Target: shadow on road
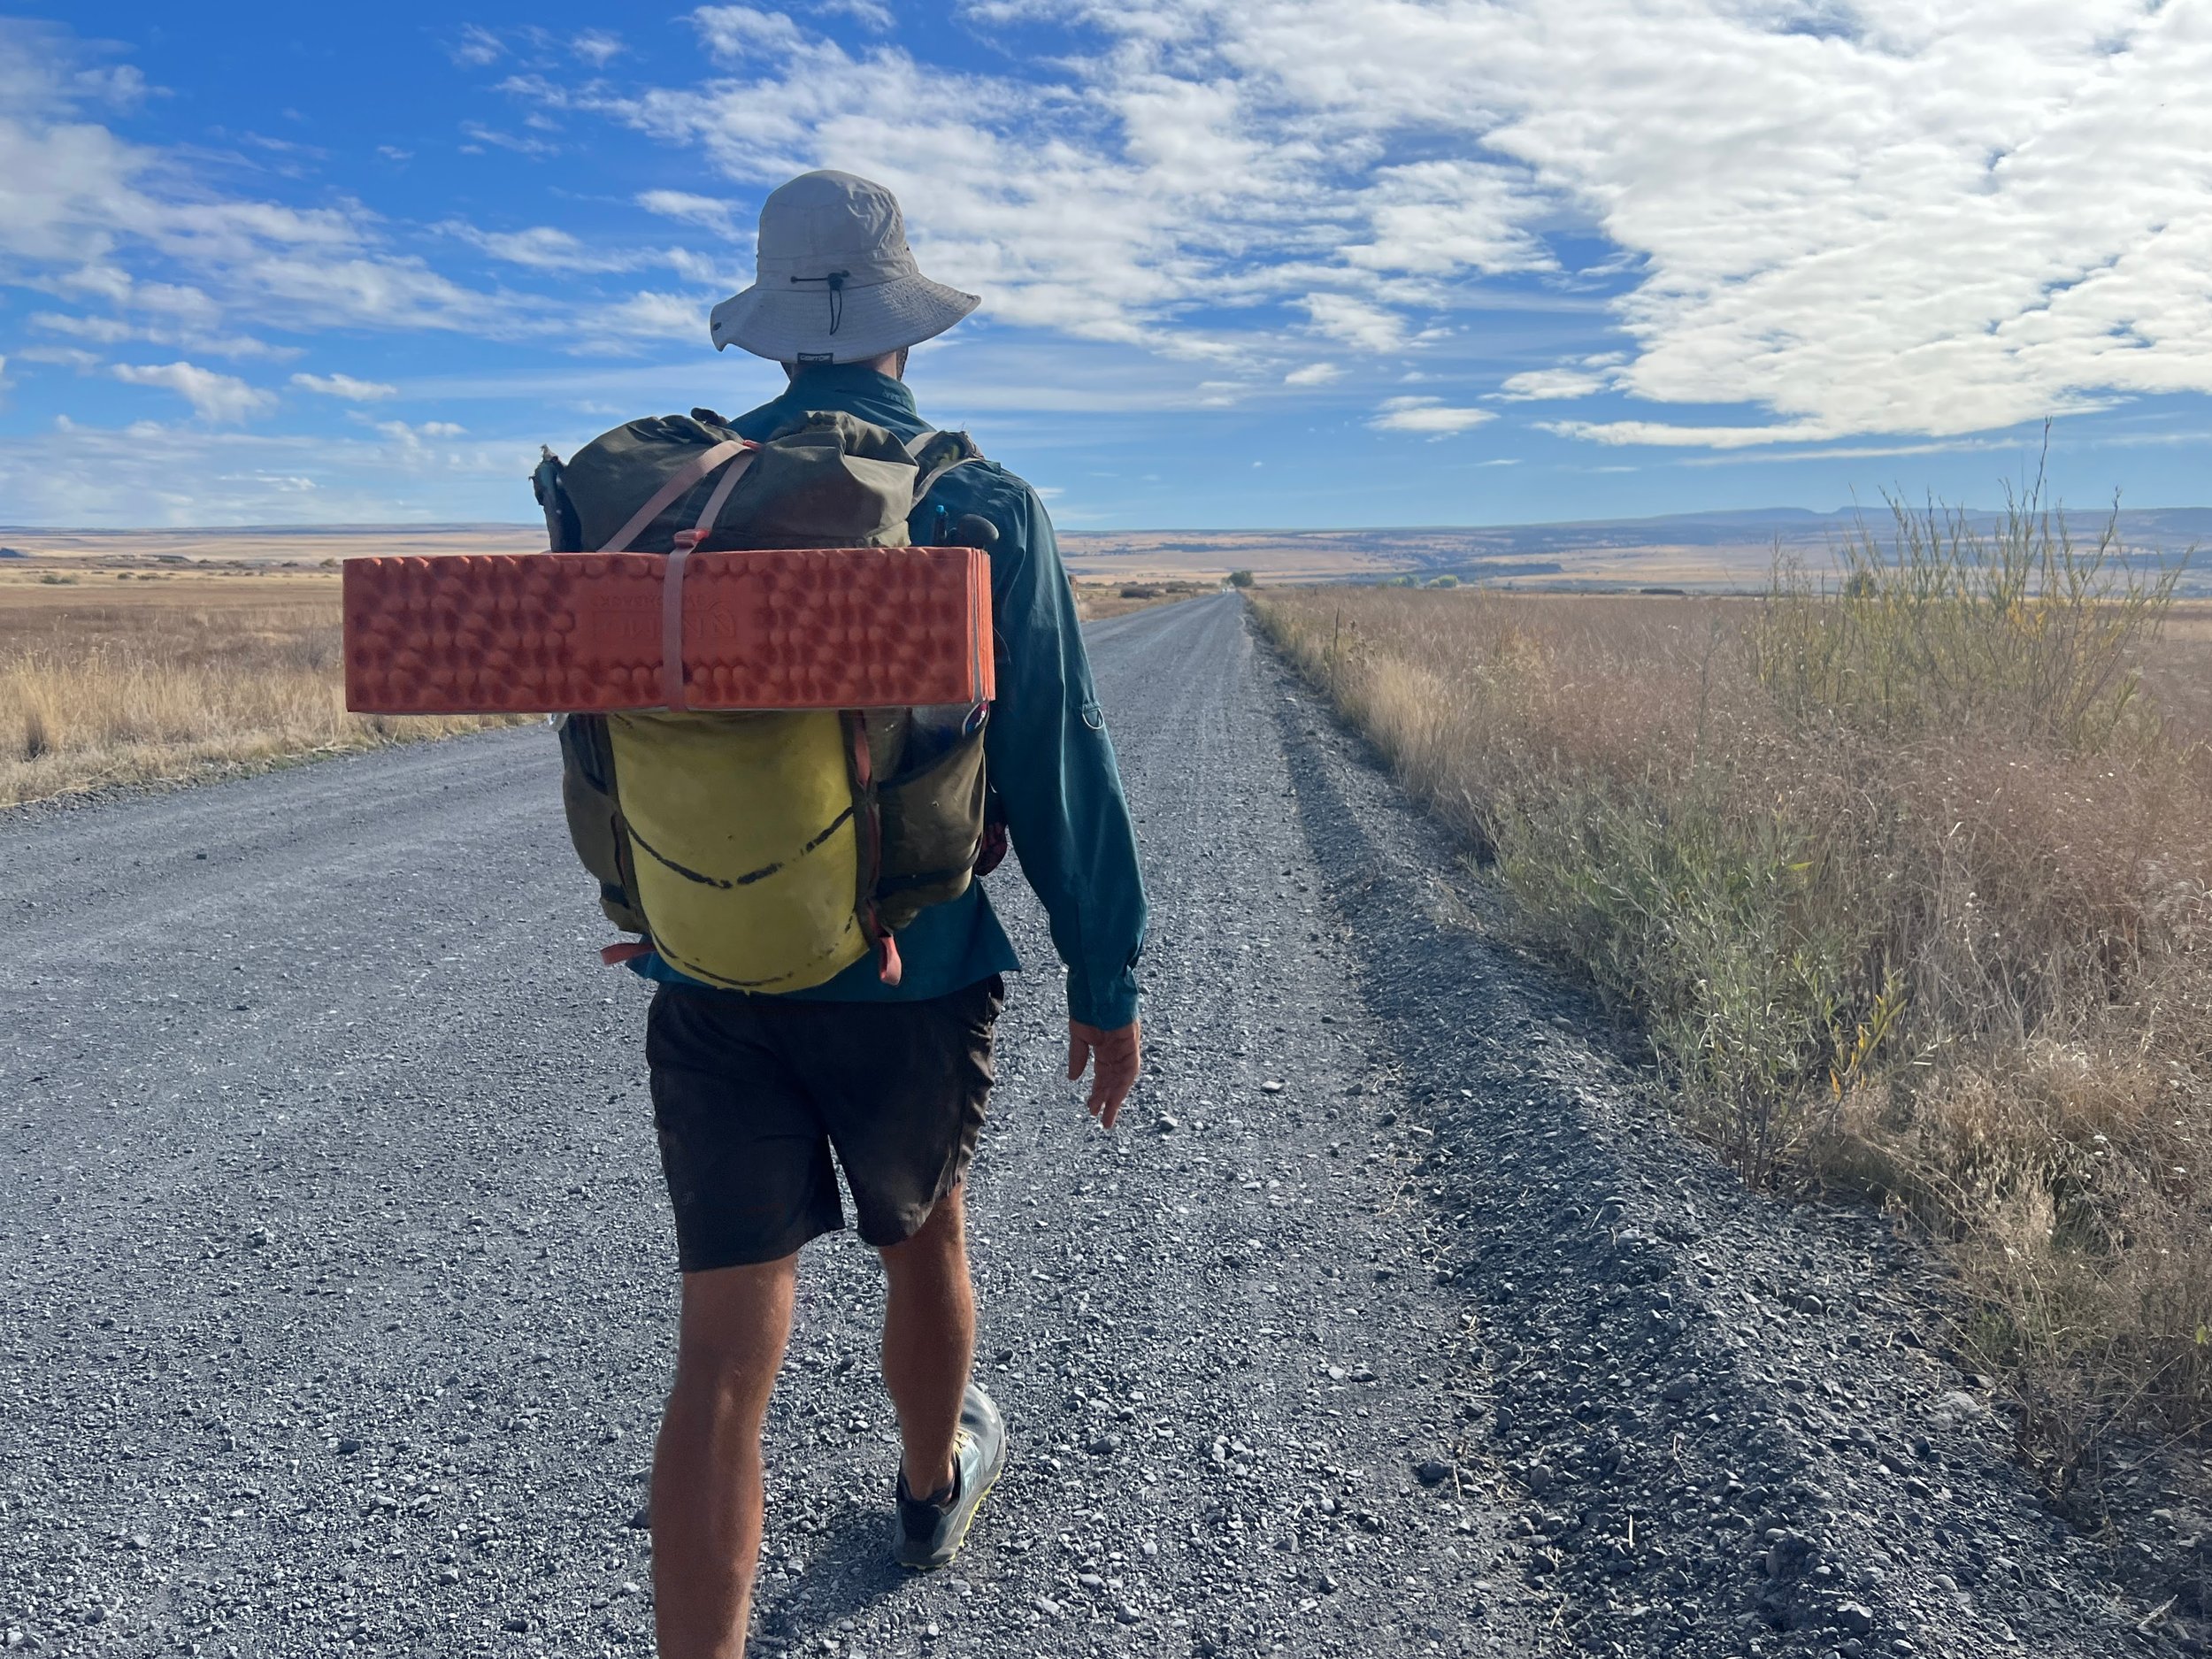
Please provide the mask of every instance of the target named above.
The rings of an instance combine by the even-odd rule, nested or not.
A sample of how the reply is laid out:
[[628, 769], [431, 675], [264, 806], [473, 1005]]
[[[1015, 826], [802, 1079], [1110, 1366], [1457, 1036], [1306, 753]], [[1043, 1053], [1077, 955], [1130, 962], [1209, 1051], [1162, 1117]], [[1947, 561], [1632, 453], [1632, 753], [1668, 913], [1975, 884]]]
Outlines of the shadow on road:
[[781, 1644], [795, 1644], [835, 1632], [840, 1621], [856, 1620], [905, 1583], [909, 1575], [891, 1560], [888, 1552], [889, 1505], [847, 1502], [836, 1511], [800, 1574], [772, 1586], [763, 1583], [757, 1593], [757, 1637]]

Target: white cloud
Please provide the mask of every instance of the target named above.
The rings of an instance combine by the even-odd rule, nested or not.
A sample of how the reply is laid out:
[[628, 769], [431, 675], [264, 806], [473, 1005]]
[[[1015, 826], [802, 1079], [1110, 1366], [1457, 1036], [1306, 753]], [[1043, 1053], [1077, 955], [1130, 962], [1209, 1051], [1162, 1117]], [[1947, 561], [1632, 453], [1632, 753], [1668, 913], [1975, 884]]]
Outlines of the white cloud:
[[515, 232], [493, 232], [457, 220], [446, 220], [434, 227], [438, 231], [464, 242], [503, 261], [532, 269], [575, 273], [602, 273], [633, 269], [643, 257], [633, 250], [618, 252], [591, 249], [569, 232], [552, 227], [535, 227]]
[[[135, 340], [228, 357], [284, 359], [300, 355], [296, 348], [274, 345], [251, 336], [222, 334], [206, 326], [219, 319], [222, 311], [196, 289], [161, 284], [140, 284], [131, 294], [141, 313], [156, 313], [155, 320], [137, 326], [118, 318], [46, 311], [35, 312], [26, 320], [39, 330], [109, 345]], [[163, 320], [164, 314], [180, 320]]]
[[[1652, 404], [1753, 405], [1767, 441], [1990, 429], [2129, 395], [2212, 388], [2212, 38], [2196, 5], [2055, 0], [1864, 0], [1811, 30], [1801, 0], [1593, 0], [1576, 8], [1413, 0], [969, 0], [971, 19], [1044, 20], [1089, 33], [1084, 50], [1044, 61], [1042, 81], [948, 72], [889, 47], [853, 50], [764, 6], [710, 7], [695, 20], [725, 72], [697, 85], [594, 95], [577, 101], [706, 157], [740, 183], [767, 184], [810, 165], [843, 165], [885, 179], [906, 201], [918, 252], [1012, 323], [1222, 360], [1297, 359], [1274, 319], [1287, 306], [1325, 336], [1379, 355], [1420, 349], [1484, 301], [1473, 280], [1503, 275], [1616, 290], [1612, 321], [1632, 349], [1619, 365], [1564, 365], [1511, 379], [1506, 398], [1571, 398], [1609, 388]], [[1646, 422], [1651, 442], [1740, 444], [1739, 427]], [[1642, 442], [1614, 422], [1583, 432], [1598, 442]], [[1577, 238], [1576, 273], [1559, 270], [1563, 237]]]
[[387, 383], [360, 380], [342, 373], [335, 373], [326, 376], [300, 373], [291, 376], [290, 384], [304, 391], [353, 402], [381, 401], [397, 395], [397, 388]]
[[425, 439], [448, 438], [464, 435], [466, 428], [454, 423], [440, 421], [425, 422], [411, 426], [405, 421], [374, 422], [374, 429], [404, 443], [415, 444]]
[[1608, 354], [1546, 369], [1521, 372], [1505, 379], [1497, 396], [1507, 401], [1571, 400], [1594, 395], [1615, 385], [1619, 378], [1618, 365], [1625, 359], [1617, 354]]
[[505, 47], [497, 35], [479, 25], [465, 25], [457, 38], [447, 47], [448, 53], [457, 65], [480, 68], [495, 62], [505, 53]]
[[1531, 216], [1532, 182], [1525, 172], [1455, 160], [1438, 160], [1378, 169], [1364, 196], [1373, 240], [1343, 250], [1350, 264], [1371, 270], [1444, 277], [1463, 271], [1494, 273], [1555, 268], [1555, 259], [1524, 222]]
[[550, 141], [492, 128], [479, 120], [461, 122], [460, 130], [472, 142], [460, 146], [464, 153], [481, 153], [486, 147], [503, 150], [535, 159], [549, 158], [560, 153], [561, 146]]
[[1344, 371], [1333, 362], [1315, 362], [1294, 369], [1284, 374], [1284, 383], [1293, 386], [1324, 386], [1342, 377]]
[[818, 0], [817, 9], [822, 12], [849, 16], [876, 32], [887, 33], [895, 27], [895, 19], [891, 9], [880, 0]]
[[135, 337], [135, 332], [130, 325], [111, 318], [49, 312], [35, 312], [27, 319], [32, 326], [44, 330], [104, 343], [114, 343]]
[[96, 354], [80, 348], [33, 346], [23, 349], [16, 355], [23, 361], [75, 367], [81, 373], [103, 366], [104, 360]]
[[1455, 434], [1496, 419], [1493, 411], [1472, 408], [1448, 406], [1434, 396], [1402, 396], [1386, 400], [1367, 425], [1377, 430], [1420, 434], [1437, 438]]
[[[303, 434], [145, 421], [114, 429], [65, 421], [0, 444], [0, 495], [15, 521], [29, 524], [193, 526], [314, 522], [342, 524], [466, 521], [483, 518], [485, 500], [512, 503], [500, 516], [517, 523], [537, 518], [526, 479], [537, 458], [537, 439], [410, 434], [407, 441], [380, 433]], [[591, 435], [588, 428], [544, 434], [565, 450]]]
[[231, 332], [238, 326], [309, 328], [329, 326], [491, 329], [504, 314], [503, 298], [472, 291], [437, 275], [418, 259], [388, 251], [374, 219], [356, 203], [306, 208], [227, 195], [195, 173], [196, 157], [134, 145], [83, 115], [84, 89], [73, 80], [71, 43], [52, 33], [0, 27], [0, 281], [107, 303], [125, 313], [134, 336], [197, 352], [276, 356], [281, 349]]
[[641, 193], [634, 199], [640, 207], [656, 215], [696, 224], [733, 238], [739, 234], [729, 203], [697, 194], [657, 188]]
[[160, 365], [112, 365], [111, 373], [118, 380], [132, 385], [165, 388], [186, 398], [201, 419], [234, 424], [274, 407], [275, 396], [235, 377], [221, 374], [181, 360]]
[[641, 341], [677, 340], [695, 345], [708, 339], [707, 319], [712, 303], [685, 295], [648, 290], [636, 292], [624, 300], [581, 312], [568, 320], [568, 339], [577, 349], [599, 352], [632, 350]]
[[1349, 345], [1377, 353], [1391, 353], [1404, 348], [1408, 336], [1405, 319], [1396, 313], [1362, 299], [1339, 293], [1312, 293], [1298, 301], [1310, 314], [1315, 331]]
[[[745, 241], [731, 207], [808, 165], [850, 166], [898, 189], [925, 268], [987, 296], [987, 316], [1055, 339], [1136, 348], [1218, 378], [1184, 393], [1197, 403], [1264, 384], [1322, 385], [1322, 354], [1386, 380], [1417, 357], [1435, 399], [1376, 413], [1385, 431], [1466, 430], [1464, 367], [1502, 307], [1609, 307], [1617, 360], [1581, 334], [1537, 335], [1559, 361], [1507, 377], [1496, 399], [1560, 401], [1608, 393], [1633, 406], [1550, 428], [1591, 443], [1733, 451], [1878, 434], [1955, 435], [2164, 391], [2212, 391], [2212, 33], [2196, 0], [2154, 7], [2139, 0], [1860, 0], [1809, 34], [1805, 0], [1590, 0], [1577, 8], [1470, 0], [969, 0], [970, 20], [1011, 16], [1074, 30], [1071, 48], [994, 73], [949, 67], [826, 17], [889, 25], [881, 0], [834, 0], [802, 12], [732, 4], [695, 12], [697, 73], [656, 87], [629, 58], [604, 81], [580, 73], [612, 32], [450, 27], [448, 49], [471, 67], [507, 64], [523, 119], [469, 129], [475, 142], [549, 155], [592, 117], [621, 122], [697, 162], [699, 191], [646, 191], [640, 208]], [[28, 326], [73, 345], [144, 341], [186, 365], [285, 351], [257, 336], [335, 327], [452, 331], [634, 353], [663, 338], [698, 344], [703, 311], [733, 273], [686, 250], [600, 249], [557, 227], [449, 233], [502, 263], [502, 276], [458, 280], [457, 249], [417, 258], [398, 227], [347, 197], [257, 200], [196, 150], [141, 145], [107, 127], [106, 106], [160, 96], [50, 26], [0, 23], [0, 281], [47, 296]], [[508, 285], [651, 267], [673, 292], [544, 296]]]
[[1541, 429], [1561, 435], [1610, 445], [1644, 445], [1730, 449], [1817, 441], [1832, 435], [1825, 422], [1809, 421], [1763, 426], [1688, 426], [1640, 420], [1599, 423], [1571, 421], [1538, 423]]
[[745, 6], [703, 7], [694, 12], [691, 19], [711, 53], [728, 62], [798, 50], [807, 44], [807, 35], [787, 14]]
[[[1184, 313], [1208, 300], [1256, 301], [1303, 293], [1310, 282], [1274, 271], [1279, 208], [1310, 148], [1240, 132], [1235, 88], [1141, 75], [1085, 96], [1085, 114], [1062, 88], [944, 70], [887, 47], [856, 55], [776, 12], [724, 6], [695, 14], [703, 39], [733, 73], [692, 88], [577, 89], [518, 80], [510, 89], [558, 108], [595, 110], [707, 158], [727, 177], [750, 186], [774, 184], [812, 165], [839, 166], [879, 179], [901, 195], [918, 256], [941, 279], [988, 296], [994, 317], [1018, 325], [1215, 360], [1248, 359], [1252, 343], [1190, 322]], [[1089, 127], [1122, 134], [1117, 145], [1101, 148]]]
[[570, 50], [577, 58], [601, 68], [627, 49], [618, 37], [604, 30], [591, 29], [579, 34], [570, 42]]

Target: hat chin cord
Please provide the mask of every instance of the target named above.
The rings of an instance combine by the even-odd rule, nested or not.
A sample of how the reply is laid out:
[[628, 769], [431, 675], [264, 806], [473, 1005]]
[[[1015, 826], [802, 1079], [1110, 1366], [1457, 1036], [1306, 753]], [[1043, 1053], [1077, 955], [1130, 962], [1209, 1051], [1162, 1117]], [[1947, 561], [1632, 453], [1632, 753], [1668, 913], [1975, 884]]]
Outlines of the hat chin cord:
[[826, 285], [830, 311], [829, 334], [834, 336], [841, 324], [843, 311], [843, 292], [845, 282], [851, 274], [849, 270], [832, 271], [824, 276], [807, 276], [793, 275], [788, 280], [794, 285], [821, 283]]

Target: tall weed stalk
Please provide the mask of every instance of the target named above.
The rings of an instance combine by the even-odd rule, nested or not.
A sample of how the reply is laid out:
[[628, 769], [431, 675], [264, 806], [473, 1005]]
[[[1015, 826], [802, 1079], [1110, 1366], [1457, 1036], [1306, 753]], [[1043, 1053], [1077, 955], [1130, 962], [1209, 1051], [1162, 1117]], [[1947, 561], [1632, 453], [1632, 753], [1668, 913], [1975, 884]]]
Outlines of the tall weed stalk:
[[1762, 600], [1704, 602], [1347, 589], [1271, 591], [1255, 602], [1268, 633], [1500, 873], [1531, 936], [1581, 967], [1642, 1028], [1689, 1119], [1759, 1181], [1861, 1187], [1916, 1217], [1955, 1255], [1985, 1311], [1964, 1340], [2020, 1386], [2061, 1474], [2092, 1459], [2100, 1425], [2153, 1414], [2185, 1431], [2212, 1418], [2212, 793], [2200, 732], [2177, 730], [2144, 690], [2143, 664], [2171, 670], [2159, 641], [2180, 570], [2143, 570], [2119, 548], [2114, 525], [2079, 542], [2036, 481], [1987, 527], [1959, 512], [1893, 511], [1888, 545], [1863, 532], [1839, 552], [1839, 580], [1782, 566]]

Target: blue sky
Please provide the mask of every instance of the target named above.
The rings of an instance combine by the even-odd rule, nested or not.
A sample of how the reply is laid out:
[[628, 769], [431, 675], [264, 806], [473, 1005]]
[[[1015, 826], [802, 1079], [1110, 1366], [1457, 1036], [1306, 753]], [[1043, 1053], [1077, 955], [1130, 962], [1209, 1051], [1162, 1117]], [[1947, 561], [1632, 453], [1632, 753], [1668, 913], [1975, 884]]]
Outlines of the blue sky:
[[768, 188], [813, 165], [864, 172], [899, 191], [925, 271], [985, 296], [979, 314], [914, 357], [923, 411], [1032, 478], [1068, 527], [1482, 524], [1770, 505], [1832, 508], [1889, 487], [1985, 504], [2032, 459], [2048, 416], [2058, 489], [2082, 506], [2202, 504], [2212, 404], [2212, 4], [2206, 0], [970, 0], [949, 5], [822, 0], [786, 8], [34, 5], [0, 21], [0, 523], [96, 526], [525, 519], [537, 444], [567, 450], [618, 419], [704, 403], [734, 413], [780, 382], [775, 368], [707, 343], [706, 311], [749, 278], [753, 215]]

